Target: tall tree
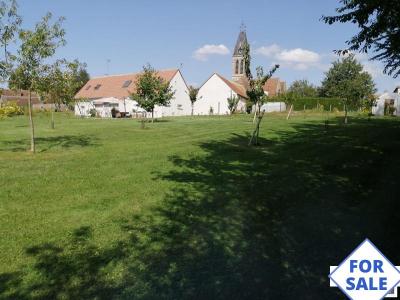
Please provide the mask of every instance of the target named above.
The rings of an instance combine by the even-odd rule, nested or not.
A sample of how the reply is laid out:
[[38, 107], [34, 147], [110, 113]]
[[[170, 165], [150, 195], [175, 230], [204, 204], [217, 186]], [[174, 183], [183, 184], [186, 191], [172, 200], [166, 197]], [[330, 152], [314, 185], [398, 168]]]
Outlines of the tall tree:
[[347, 41], [348, 49], [337, 51], [340, 52], [357, 51], [365, 53], [372, 52], [374, 56], [370, 59], [383, 61], [385, 65], [384, 72], [397, 77], [400, 73], [400, 1], [396, 0], [340, 0], [342, 6], [336, 9], [338, 15], [332, 16], [323, 16], [321, 20], [330, 25], [338, 22], [343, 23], [350, 23], [357, 24], [359, 28], [359, 32]]
[[337, 97], [341, 98], [344, 104], [345, 115], [344, 122], [346, 125], [348, 121], [348, 109], [350, 105], [354, 107], [360, 107], [367, 98], [371, 97], [376, 90], [374, 81], [373, 81], [371, 76], [368, 72], [364, 71], [362, 65], [355, 59], [354, 55], [349, 55], [332, 63], [332, 67], [325, 73], [325, 77], [322, 83], [321, 91], [324, 96], [331, 97]]
[[25, 85], [29, 92], [28, 105], [31, 134], [31, 151], [35, 153], [35, 141], [34, 124], [32, 114], [31, 96], [32, 91], [40, 93], [43, 86], [42, 82], [52, 65], [48, 61], [49, 58], [53, 57], [57, 49], [61, 46], [65, 45], [65, 32], [62, 26], [63, 18], [61, 18], [52, 24], [50, 24], [52, 15], [49, 13], [43, 17], [41, 21], [36, 24], [34, 30], [21, 30], [19, 35], [21, 42], [16, 60], [18, 64], [17, 70], [19, 75], [15, 83], [20, 86]]
[[309, 82], [308, 80], [304, 79], [300, 80], [295, 80], [290, 86], [287, 92], [291, 94], [292, 94], [293, 97], [315, 97], [318, 95], [318, 91], [316, 87], [310, 83]]
[[175, 93], [172, 89], [168, 82], [166, 82], [163, 78], [159, 76], [157, 71], [149, 64], [148, 64], [143, 67], [143, 71], [138, 77], [136, 81], [136, 91], [131, 94], [131, 98], [137, 101], [140, 107], [147, 111], [147, 112], [151, 112], [152, 118], [152, 122], [154, 122], [154, 109], [156, 105], [162, 106], [166, 106], [170, 104], [170, 101], [173, 97]]
[[0, 46], [3, 50], [0, 60], [0, 81], [7, 81], [10, 75], [12, 67], [12, 63], [14, 59], [14, 55], [11, 54], [8, 50], [9, 44], [15, 40], [17, 36], [22, 20], [22, 19], [17, 13], [18, 8], [16, 0], [9, 0], [5, 1], [0, 1]]
[[192, 86], [189, 86], [189, 93], [188, 93], [191, 103], [191, 114], [193, 117], [194, 111], [194, 105], [196, 101], [200, 99], [199, 97], [198, 99], [198, 94], [199, 88], [196, 88]]
[[255, 128], [250, 139], [249, 144], [258, 145], [259, 132], [260, 126], [264, 113], [261, 109], [262, 104], [266, 101], [266, 96], [263, 88], [265, 84], [272, 76], [276, 72], [280, 65], [276, 65], [265, 75], [263, 69], [260, 65], [256, 69], [256, 77], [254, 78], [251, 71], [250, 65], [251, 61], [250, 50], [250, 46], [246, 42], [243, 50], [243, 54], [245, 66], [245, 72], [248, 82], [247, 95], [255, 110], [255, 117], [256, 121]]
[[75, 79], [76, 87], [75, 94], [90, 80], [90, 76], [86, 69], [86, 64], [80, 64], [75, 76], [74, 75]]

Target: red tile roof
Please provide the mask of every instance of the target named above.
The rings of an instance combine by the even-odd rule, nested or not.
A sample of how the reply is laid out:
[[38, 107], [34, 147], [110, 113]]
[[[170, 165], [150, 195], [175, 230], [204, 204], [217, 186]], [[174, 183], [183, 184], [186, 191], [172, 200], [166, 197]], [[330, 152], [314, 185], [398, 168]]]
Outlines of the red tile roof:
[[237, 94], [242, 97], [247, 99], [248, 98], [246, 90], [244, 86], [242, 85], [229, 80], [220, 75], [216, 73], [217, 76], [222, 80]]
[[[137, 78], [140, 73], [132, 73], [134, 74], [119, 75], [107, 76], [94, 78], [89, 80], [81, 89], [75, 96], [75, 99], [87, 98], [88, 99], [103, 98], [108, 97], [123, 98], [128, 97], [131, 93], [135, 92], [136, 87], [135, 85]], [[170, 82], [179, 70], [177, 69], [173, 69], [169, 70], [164, 70], [158, 71], [158, 75], [166, 81]], [[131, 81], [128, 87], [123, 87], [124, 83]]]
[[270, 96], [275, 96], [281, 93], [285, 92], [286, 84], [284, 81], [280, 81], [280, 79], [278, 78], [270, 78], [265, 84], [263, 88], [268, 94]]

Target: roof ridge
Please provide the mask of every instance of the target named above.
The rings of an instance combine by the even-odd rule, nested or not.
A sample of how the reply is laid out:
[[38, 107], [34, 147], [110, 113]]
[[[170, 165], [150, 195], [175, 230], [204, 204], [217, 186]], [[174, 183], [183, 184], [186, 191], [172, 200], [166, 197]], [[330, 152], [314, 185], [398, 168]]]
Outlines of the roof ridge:
[[[89, 79], [97, 79], [111, 77], [117, 77], [121, 76], [136, 75], [141, 73], [143, 72], [137, 72], [133, 73], [129, 73], [117, 74], [110, 75], [96, 76]], [[181, 70], [177, 68], [170, 68], [172, 69], [167, 69], [155, 70], [158, 72], [163, 72], [172, 71], [176, 72]]]

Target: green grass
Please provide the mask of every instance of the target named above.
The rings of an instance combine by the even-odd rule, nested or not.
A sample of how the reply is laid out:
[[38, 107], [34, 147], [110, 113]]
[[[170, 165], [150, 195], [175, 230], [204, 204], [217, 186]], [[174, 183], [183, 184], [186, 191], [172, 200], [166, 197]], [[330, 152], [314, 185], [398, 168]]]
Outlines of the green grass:
[[343, 126], [332, 116], [327, 128], [324, 123], [326, 115], [309, 114], [305, 119], [301, 114], [286, 122], [285, 115], [275, 114], [266, 116], [262, 122], [261, 146], [248, 148], [247, 143], [252, 127], [251, 116], [172, 118], [149, 124], [143, 131], [135, 120], [79, 119], [65, 114], [56, 114], [56, 129], [50, 129], [49, 115], [40, 114], [35, 117], [37, 140], [37, 152], [34, 156], [25, 150], [29, 148], [29, 128], [26, 116], [0, 120], [0, 299], [108, 299], [113, 298], [136, 299], [316, 299], [337, 299], [341, 297], [337, 289], [329, 288], [327, 273], [330, 265], [338, 264], [355, 246], [368, 236], [395, 264], [400, 262], [396, 238], [399, 232], [400, 121], [394, 118], [370, 119], [353, 116], [348, 126]]

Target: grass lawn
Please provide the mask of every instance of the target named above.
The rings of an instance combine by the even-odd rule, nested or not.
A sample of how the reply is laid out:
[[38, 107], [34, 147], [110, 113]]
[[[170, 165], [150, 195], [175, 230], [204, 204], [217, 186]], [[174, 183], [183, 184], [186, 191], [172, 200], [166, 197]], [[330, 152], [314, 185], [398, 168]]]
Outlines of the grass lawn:
[[119, 120], [80, 119], [63, 114], [56, 114], [56, 129], [50, 129], [49, 115], [42, 114], [35, 117], [38, 153], [32, 155], [25, 150], [29, 148], [29, 128], [26, 116], [0, 120], [0, 299], [330, 299], [341, 299], [342, 295], [337, 288], [329, 288], [328, 273], [330, 265], [337, 265], [365, 238], [370, 238], [394, 264], [400, 264], [398, 241], [400, 229], [399, 209], [400, 157], [400, 120], [394, 118], [370, 119], [353, 116], [348, 126], [338, 125], [338, 119], [332, 118], [328, 127], [324, 125], [325, 115], [296, 116], [287, 122], [284, 115], [269, 115], [264, 118], [261, 131], [261, 147], [247, 147], [248, 137], [252, 128], [251, 116], [177, 118], [163, 119], [142, 130], [136, 120]]

